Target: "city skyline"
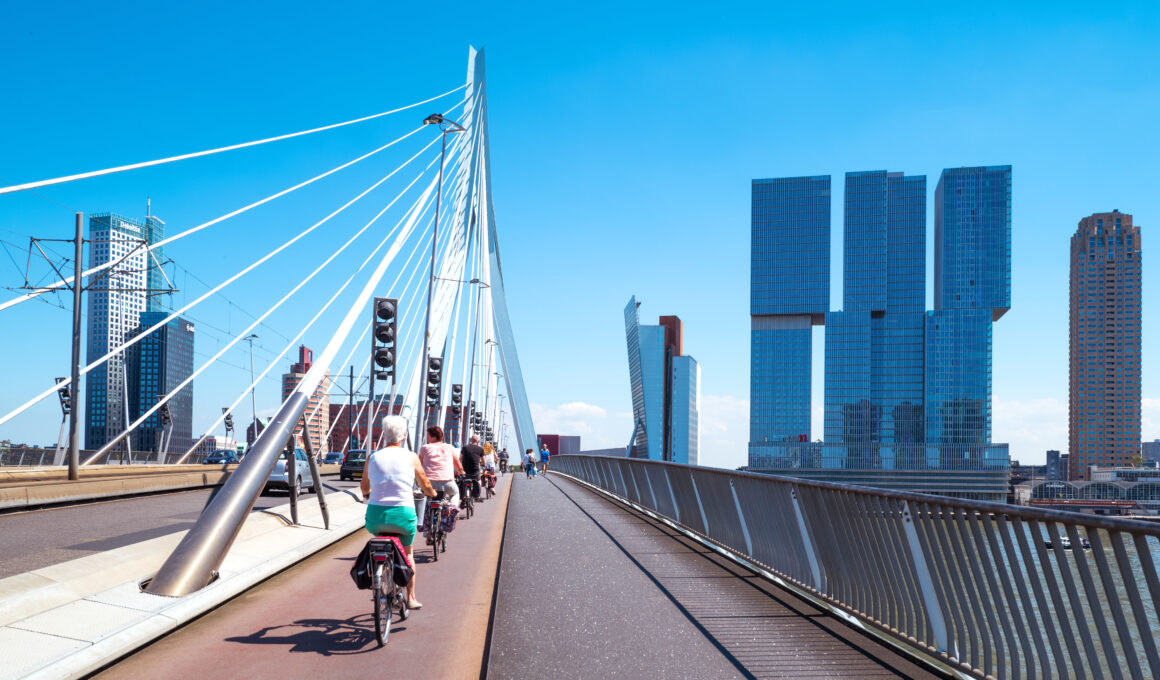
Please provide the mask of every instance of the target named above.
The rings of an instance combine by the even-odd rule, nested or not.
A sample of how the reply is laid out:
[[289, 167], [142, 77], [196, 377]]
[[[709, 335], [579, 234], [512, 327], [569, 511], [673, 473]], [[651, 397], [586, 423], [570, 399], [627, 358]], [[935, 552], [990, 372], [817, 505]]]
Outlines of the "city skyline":
[[[632, 429], [619, 314], [626, 286], [651, 305], [680, 314], [703, 369], [702, 460], [724, 466], [743, 465], [748, 434], [749, 324], [746, 312], [749, 178], [861, 168], [898, 168], [933, 179], [949, 159], [969, 166], [1002, 158], [1018, 170], [1011, 267], [1015, 309], [994, 326], [993, 439], [1010, 442], [1014, 459], [1042, 462], [1046, 449], [1067, 450], [1067, 247], [1078, 217], [1120, 208], [1148, 226], [1160, 212], [1148, 159], [1160, 152], [1160, 140], [1148, 113], [1160, 106], [1160, 80], [1150, 67], [1160, 56], [1148, 37], [1160, 30], [1160, 9], [1144, 4], [1112, 7], [936, 7], [921, 14], [850, 6], [838, 14], [817, 8], [729, 8], [707, 23], [675, 10], [661, 18], [633, 9], [613, 28], [586, 17], [569, 18], [549, 39], [472, 10], [448, 19], [448, 38], [435, 44], [396, 32], [375, 50], [370, 29], [323, 22], [295, 39], [276, 33], [255, 38], [200, 16], [182, 17], [181, 27], [115, 7], [66, 12], [51, 35], [6, 34], [2, 49], [31, 66], [11, 76], [10, 87], [27, 99], [1, 113], [6, 156], [1, 175], [15, 182], [252, 139], [260, 132], [304, 129], [422, 99], [461, 83], [463, 45], [488, 44], [495, 184], [504, 187], [503, 216], [512, 316], [538, 430], [582, 434], [587, 447], [622, 446]], [[9, 197], [0, 208], [2, 239], [21, 246], [28, 235], [68, 236], [74, 210], [140, 215], [148, 196], [172, 229], [202, 222], [374, 146], [368, 142], [408, 131], [424, 113], [339, 132], [311, 150], [295, 143]], [[320, 195], [243, 219], [215, 237], [166, 249], [179, 264], [177, 301], [200, 293], [240, 267], [279, 230], [295, 228], [379, 177], [372, 170], [320, 188]], [[286, 280], [270, 274], [243, 280], [196, 318], [199, 363], [261, 311], [246, 303], [265, 289], [285, 290]], [[243, 344], [198, 378], [193, 431], [200, 434], [249, 381], [248, 350]], [[5, 315], [14, 328], [38, 328], [45, 356], [68, 357], [68, 312], [37, 303]], [[142, 60], [119, 50], [67, 59], [94, 32], [151, 49], [202, 55], [176, 64]], [[0, 431], [0, 438], [48, 443], [54, 438], [59, 408], [46, 402]], [[255, 360], [260, 371], [288, 343], [299, 320], [289, 308], [256, 329]], [[1160, 365], [1143, 357], [1143, 439], [1160, 437]], [[149, 107], [74, 107], [75, 98], [134, 90], [149, 98]], [[47, 385], [68, 369], [63, 359], [41, 367], [17, 366], [11, 379], [19, 385]], [[1157, 337], [1160, 282], [1143, 277], [1143, 338]], [[883, 72], [850, 79], [849, 64], [883, 59], [909, 64], [907, 78]], [[369, 24], [397, 25], [420, 16], [418, 8], [365, 8]], [[268, 414], [280, 396], [282, 361], [258, 386], [258, 409]], [[819, 377], [810, 395], [814, 439], [823, 436], [824, 389]], [[666, 111], [645, 135], [623, 119], [629, 111]], [[42, 22], [46, 9], [20, 6], [7, 26]], [[742, 134], [724, 124], [723, 110], [756, 119]], [[1133, 103], [1114, 111], [1092, 106], [1111, 92]], [[4, 257], [4, 285], [19, 285], [22, 272]], [[810, 347], [818, 376], [823, 343], [820, 334]], [[809, 105], [785, 105], [789, 93], [807, 94]], [[224, 46], [210, 55], [196, 48], [208, 38]], [[831, 300], [842, 295], [835, 267], [831, 266]], [[239, 19], [261, 21], [263, 11], [245, 7]], [[28, 351], [10, 336], [0, 351]], [[1106, 154], [1117, 147], [1134, 149], [1127, 159]], [[544, 164], [545, 148], [568, 162]], [[835, 201], [829, 219], [837, 225], [843, 208]], [[832, 193], [844, 192], [844, 177], [834, 176]], [[551, 110], [550, 124], [526, 114]], [[290, 258], [318, 247], [308, 240]], [[566, 331], [582, 319], [586, 333]]]

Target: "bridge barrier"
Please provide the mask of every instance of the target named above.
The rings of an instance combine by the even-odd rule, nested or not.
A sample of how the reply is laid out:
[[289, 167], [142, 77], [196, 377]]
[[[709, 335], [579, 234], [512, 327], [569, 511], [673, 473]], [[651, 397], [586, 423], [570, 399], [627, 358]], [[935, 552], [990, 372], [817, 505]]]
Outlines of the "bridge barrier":
[[552, 468], [639, 507], [749, 565], [912, 654], [970, 677], [1160, 678], [1158, 603], [1160, 599], [1160, 526], [1146, 522], [766, 475], [632, 459], [577, 455], [552, 457]]

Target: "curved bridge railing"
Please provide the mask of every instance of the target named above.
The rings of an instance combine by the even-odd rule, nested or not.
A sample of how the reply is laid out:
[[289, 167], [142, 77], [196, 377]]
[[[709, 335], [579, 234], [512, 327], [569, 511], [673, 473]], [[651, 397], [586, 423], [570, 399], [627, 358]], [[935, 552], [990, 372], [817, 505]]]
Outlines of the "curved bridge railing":
[[651, 512], [783, 581], [786, 585], [871, 629], [915, 653], [966, 676], [1004, 678], [1160, 678], [1158, 603], [1160, 599], [1160, 524], [998, 504], [644, 460], [576, 455], [553, 457], [550, 467]]

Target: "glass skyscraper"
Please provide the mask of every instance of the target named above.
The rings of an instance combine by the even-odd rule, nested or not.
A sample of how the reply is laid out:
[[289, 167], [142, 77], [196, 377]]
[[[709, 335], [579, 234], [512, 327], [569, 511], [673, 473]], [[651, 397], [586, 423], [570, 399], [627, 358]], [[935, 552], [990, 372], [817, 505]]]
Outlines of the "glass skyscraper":
[[[945, 169], [935, 194], [935, 310], [926, 312], [926, 177], [886, 171], [851, 172], [845, 178], [842, 310], [833, 311], [815, 306], [826, 297], [816, 276], [828, 254], [829, 181], [827, 177], [753, 181], [751, 409], [750, 466], [755, 469], [799, 470], [795, 473], [818, 478], [999, 500], [1006, 492], [1006, 446], [991, 444], [991, 324], [1010, 308], [1010, 166]], [[809, 443], [810, 327], [825, 313], [824, 443]], [[826, 191], [812, 190], [823, 179]], [[823, 285], [828, 290], [828, 263]]]
[[782, 443], [808, 441], [811, 427], [810, 404], [811, 395], [812, 325], [822, 323], [829, 308], [830, 274], [830, 176], [817, 176], [753, 180], [751, 190], [751, 347], [749, 463], [783, 456]]
[[683, 326], [676, 316], [661, 316], [659, 325], [642, 325], [639, 321], [639, 304], [633, 296], [625, 309], [626, 339], [636, 435], [627, 453], [630, 457], [696, 464], [699, 456], [699, 437], [700, 369], [694, 358], [683, 354]]
[[[176, 318], [157, 329], [128, 350], [129, 392], [131, 417], [134, 421], [155, 405], [160, 397], [170, 393], [193, 373], [194, 325], [183, 319]], [[177, 392], [168, 402], [173, 427], [166, 450], [170, 453], [183, 453], [193, 445], [192, 427], [193, 386], [192, 382]], [[133, 448], [145, 455], [157, 452], [163, 428], [161, 412], [157, 411], [148, 417], [133, 433]], [[163, 311], [141, 313], [139, 325], [130, 336], [139, 334], [165, 319], [170, 313]]]

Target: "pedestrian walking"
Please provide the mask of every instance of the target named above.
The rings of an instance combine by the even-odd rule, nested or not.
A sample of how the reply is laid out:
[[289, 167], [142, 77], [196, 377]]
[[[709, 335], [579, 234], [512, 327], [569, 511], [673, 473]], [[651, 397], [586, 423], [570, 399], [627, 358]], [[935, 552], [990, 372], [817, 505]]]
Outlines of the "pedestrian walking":
[[531, 478], [535, 476], [536, 470], [536, 462], [537, 458], [532, 448], [528, 448], [524, 456], [522, 461], [525, 472], [526, 478]]
[[539, 454], [540, 464], [540, 469], [541, 473], [546, 474], [550, 455], [551, 455], [547, 444], [543, 443]]

